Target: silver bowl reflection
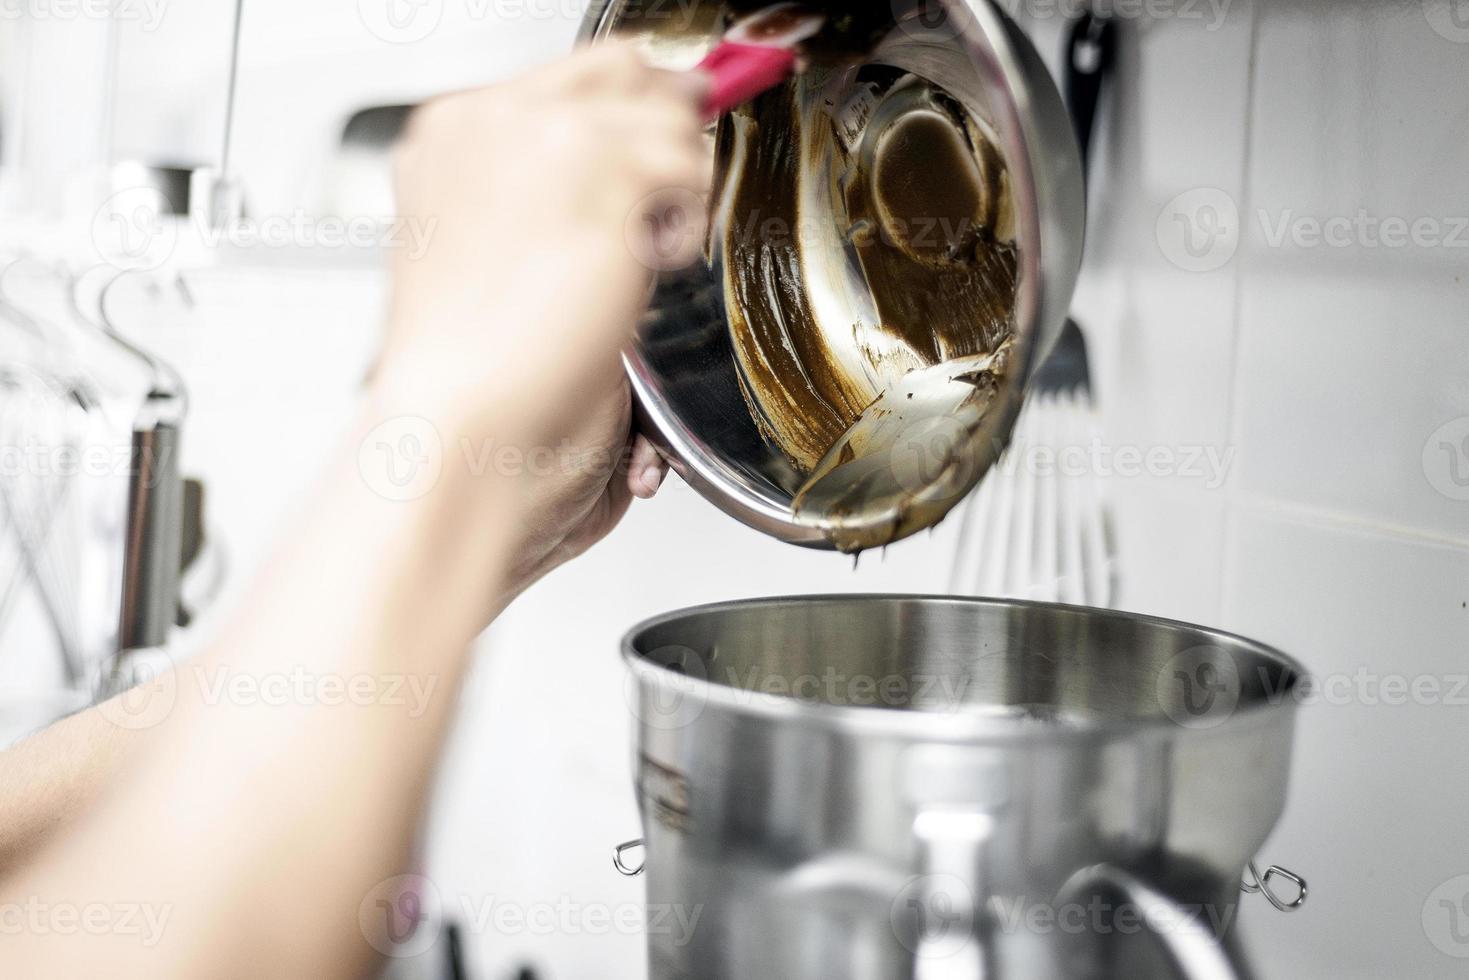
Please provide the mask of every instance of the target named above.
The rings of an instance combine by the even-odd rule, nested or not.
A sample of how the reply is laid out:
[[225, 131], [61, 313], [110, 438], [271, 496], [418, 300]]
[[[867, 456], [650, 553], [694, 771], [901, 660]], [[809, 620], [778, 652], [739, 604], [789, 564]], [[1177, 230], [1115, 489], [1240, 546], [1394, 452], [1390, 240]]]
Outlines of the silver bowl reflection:
[[657, 980], [888, 980], [937, 976], [958, 980], [1157, 980], [1251, 976], [1235, 927], [1243, 872], [1271, 831], [1285, 805], [1296, 707], [1308, 681], [1299, 663], [1267, 646], [1219, 631], [1132, 614], [1040, 603], [911, 596], [825, 596], [728, 603], [670, 613], [636, 627], [624, 641], [636, 727], [636, 786], [644, 833], [649, 909], [699, 911], [681, 932], [649, 930], [650, 975]]
[[[644, 427], [685, 481], [727, 513], [770, 535], [798, 545], [856, 551], [894, 541], [936, 523], [975, 486], [1007, 444], [1029, 378], [1062, 328], [1077, 275], [1084, 229], [1084, 193], [1076, 139], [1056, 88], [1034, 49], [1008, 18], [987, 0], [924, 4], [895, 0], [886, 33], [858, 65], [792, 84], [838, 127], [841, 112], [873, 72], [900, 73], [922, 86], [895, 84], [890, 105], [877, 104], [859, 126], [898, 113], [931, 113], [935, 99], [952, 106], [994, 147], [1005, 174], [1006, 235], [1013, 248], [1013, 316], [1000, 367], [982, 362], [985, 399], [964, 398], [973, 388], [949, 383], [969, 368], [941, 374], [933, 387], [913, 365], [934, 367], [933, 359], [897, 359], [897, 369], [871, 368], [870, 337], [854, 326], [887, 318], [860, 286], [864, 274], [849, 229], [831, 212], [841, 204], [816, 150], [799, 157], [789, 176], [799, 208], [798, 295], [771, 299], [777, 318], [797, 303], [807, 308], [828, 360], [845, 364], [858, 414], [870, 406], [891, 422], [890, 405], [904, 412], [903, 424], [860, 433], [856, 443], [881, 453], [880, 465], [832, 472], [851, 460], [851, 450], [831, 441], [832, 458], [817, 464], [793, 451], [772, 411], [771, 382], [752, 375], [750, 358], [733, 337], [730, 296], [737, 280], [720, 245], [730, 236], [730, 209], [717, 200], [707, 264], [661, 276], [650, 314], [626, 362]], [[631, 35], [656, 62], [671, 68], [691, 68], [715, 44], [727, 15], [722, 3], [667, 4], [657, 0], [610, 0], [593, 4], [583, 25], [583, 40]], [[812, 422], [799, 404], [790, 413], [794, 429]], [[793, 390], [809, 364], [776, 381]], [[855, 154], [870, 154], [874, 141], [855, 134]]]

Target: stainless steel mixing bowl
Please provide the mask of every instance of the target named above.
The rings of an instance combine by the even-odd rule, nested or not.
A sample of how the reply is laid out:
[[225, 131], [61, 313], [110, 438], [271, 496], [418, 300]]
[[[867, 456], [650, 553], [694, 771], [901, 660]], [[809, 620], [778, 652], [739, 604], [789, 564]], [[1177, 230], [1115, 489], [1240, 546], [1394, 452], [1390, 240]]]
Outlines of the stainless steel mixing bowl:
[[[710, 265], [663, 276], [640, 340], [625, 358], [644, 427], [682, 478], [728, 514], [779, 539], [805, 546], [854, 550], [894, 540], [937, 522], [975, 485], [1007, 444], [1029, 377], [1063, 326], [1079, 266], [1085, 218], [1082, 173], [1074, 132], [1054, 84], [1029, 41], [990, 0], [882, 0], [880, 6], [894, 21], [864, 64], [902, 69], [947, 94], [984, 128], [1008, 171], [1018, 265], [1010, 368], [987, 410], [955, 430], [953, 406], [940, 398], [889, 452], [891, 464], [853, 509], [849, 493], [792, 507], [807, 475], [765, 437], [750, 408], [731, 341], [724, 270], [716, 253]], [[672, 68], [690, 68], [714, 45], [723, 21], [723, 4], [698, 0], [595, 0], [583, 24], [583, 41], [626, 35], [637, 39], [656, 62]], [[807, 288], [823, 313], [823, 331], [837, 336], [860, 317], [847, 290], [817, 262], [806, 263]], [[925, 403], [903, 394], [901, 406], [914, 410]]]
[[929, 980], [1097, 980], [1175, 978], [1222, 980], [1250, 975], [1234, 929], [1242, 875], [1284, 809], [1296, 703], [1306, 677], [1295, 661], [1261, 644], [1203, 628], [1130, 614], [1046, 604], [949, 598], [856, 596], [776, 599], [724, 604], [669, 614], [637, 627], [624, 642], [637, 725], [637, 792], [644, 822], [651, 973], [654, 980]]

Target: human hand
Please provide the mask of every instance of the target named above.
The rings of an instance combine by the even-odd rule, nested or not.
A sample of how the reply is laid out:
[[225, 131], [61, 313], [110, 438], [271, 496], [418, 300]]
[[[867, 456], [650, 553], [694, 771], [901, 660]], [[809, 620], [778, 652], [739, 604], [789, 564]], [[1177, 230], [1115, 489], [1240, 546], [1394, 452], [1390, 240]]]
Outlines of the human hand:
[[[709, 82], [702, 74], [655, 70], [627, 45], [606, 43], [502, 86], [435, 99], [415, 113], [398, 156], [397, 188], [399, 213], [432, 228], [423, 255], [396, 254], [390, 336], [380, 383], [397, 397], [427, 401], [471, 425], [493, 415], [498, 430], [479, 436], [535, 440], [549, 438], [586, 408], [582, 392], [599, 384], [630, 337], [649, 295], [652, 274], [643, 241], [668, 199], [706, 194], [712, 173], [711, 149], [699, 111]], [[697, 245], [703, 236], [684, 234], [680, 240]]]
[[584, 553], [613, 530], [629, 510], [633, 499], [651, 499], [658, 491], [666, 475], [667, 465], [643, 436], [628, 439], [632, 407], [630, 388], [624, 376], [618, 371], [610, 376], [606, 389], [588, 400], [588, 409], [560, 447], [534, 464], [534, 498], [523, 512], [518, 545], [494, 614], [549, 572]]
[[[665, 202], [705, 195], [712, 173], [711, 149], [700, 114], [706, 79], [649, 68], [627, 46], [606, 44], [502, 86], [438, 99], [416, 112], [398, 156], [398, 211], [431, 231], [425, 253], [396, 255], [390, 336], [374, 387], [386, 410], [429, 417], [475, 451], [512, 447], [524, 495], [505, 601], [606, 535], [625, 514], [633, 498], [654, 495], [665, 476], [665, 465], [644, 438], [630, 438], [631, 398], [618, 358], [648, 300], [653, 270], [644, 259], [657, 254], [660, 267], [697, 257], [696, 251], [669, 259], [666, 241], [647, 242]], [[698, 245], [703, 236], [681, 228], [676, 243]]]

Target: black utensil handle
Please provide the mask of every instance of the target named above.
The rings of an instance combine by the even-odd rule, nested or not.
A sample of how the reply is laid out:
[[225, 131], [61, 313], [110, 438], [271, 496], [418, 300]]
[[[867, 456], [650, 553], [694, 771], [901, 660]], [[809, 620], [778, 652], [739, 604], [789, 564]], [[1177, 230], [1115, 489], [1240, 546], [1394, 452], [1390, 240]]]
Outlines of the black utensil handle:
[[121, 651], [164, 646], [177, 614], [183, 531], [183, 485], [179, 472], [180, 428], [174, 423], [160, 423], [151, 428], [138, 428], [133, 434], [124, 559], [124, 576], [119, 641]]
[[1082, 158], [1084, 172], [1089, 172], [1093, 132], [1102, 93], [1113, 66], [1116, 53], [1117, 32], [1115, 23], [1109, 19], [1089, 12], [1076, 17], [1067, 33], [1063, 74], [1066, 103], [1071, 114]]

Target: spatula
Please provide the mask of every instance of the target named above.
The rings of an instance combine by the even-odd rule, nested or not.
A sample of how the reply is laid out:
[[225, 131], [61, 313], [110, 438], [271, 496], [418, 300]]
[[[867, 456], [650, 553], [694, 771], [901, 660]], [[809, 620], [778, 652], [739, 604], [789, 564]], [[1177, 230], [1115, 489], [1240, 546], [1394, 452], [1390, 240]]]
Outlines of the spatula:
[[705, 104], [705, 117], [712, 119], [786, 81], [798, 71], [801, 59], [799, 45], [819, 33], [827, 21], [825, 15], [799, 3], [780, 3], [737, 21], [727, 32], [722, 41], [697, 67], [713, 76], [713, 85]]

